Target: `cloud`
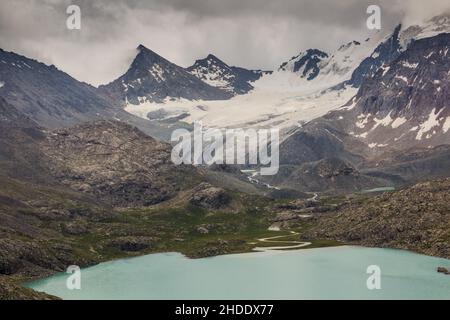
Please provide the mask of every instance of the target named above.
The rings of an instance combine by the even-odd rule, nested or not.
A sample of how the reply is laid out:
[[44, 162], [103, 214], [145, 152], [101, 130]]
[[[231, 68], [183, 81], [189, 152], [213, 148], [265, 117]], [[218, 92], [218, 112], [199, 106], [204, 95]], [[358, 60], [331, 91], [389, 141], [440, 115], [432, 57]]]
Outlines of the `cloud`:
[[[361, 40], [369, 34], [364, 24], [367, 18], [366, 9], [369, 4], [380, 4], [383, 9], [383, 31], [387, 33], [403, 18], [409, 21], [416, 21], [426, 14], [438, 13], [448, 7], [447, 0], [427, 0], [426, 4], [418, 0], [339, 0], [184, 0], [2, 0], [0, 4], [0, 47], [20, 53], [57, 66], [78, 79], [96, 85], [111, 81], [125, 72], [134, 56], [137, 45], [141, 43], [181, 66], [187, 66], [210, 53], [214, 53], [228, 63], [253, 68], [272, 69], [301, 50], [314, 47], [331, 52], [345, 42], [353, 40]], [[82, 31], [71, 31], [66, 29], [66, 7], [72, 3], [80, 5], [82, 12]]]

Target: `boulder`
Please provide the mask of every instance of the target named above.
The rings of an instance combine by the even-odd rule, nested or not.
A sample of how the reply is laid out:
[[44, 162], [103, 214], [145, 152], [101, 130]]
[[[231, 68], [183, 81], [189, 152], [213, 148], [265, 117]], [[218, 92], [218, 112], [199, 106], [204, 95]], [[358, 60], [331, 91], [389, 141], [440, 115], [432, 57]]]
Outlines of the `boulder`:
[[448, 275], [450, 275], [450, 271], [446, 268], [442, 267], [438, 267], [437, 270], [438, 273], [442, 273]]

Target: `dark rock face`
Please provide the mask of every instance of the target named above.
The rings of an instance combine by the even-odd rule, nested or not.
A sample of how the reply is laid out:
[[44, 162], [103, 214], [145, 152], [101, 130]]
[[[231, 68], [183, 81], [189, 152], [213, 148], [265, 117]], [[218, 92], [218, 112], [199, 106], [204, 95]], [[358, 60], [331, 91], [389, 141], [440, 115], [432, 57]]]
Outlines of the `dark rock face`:
[[224, 189], [215, 187], [207, 183], [201, 183], [195, 190], [190, 202], [194, 205], [207, 209], [218, 209], [225, 206], [230, 202], [230, 198]]
[[108, 85], [99, 87], [100, 92], [124, 105], [127, 103], [137, 105], [144, 102], [162, 102], [167, 98], [182, 98], [190, 100], [218, 100], [229, 99], [232, 95], [228, 92], [207, 84], [191, 74], [183, 68], [172, 63], [150, 50], [141, 45], [138, 48], [138, 53], [128, 71], [122, 76]]
[[318, 219], [314, 227], [305, 234], [309, 237], [342, 240], [369, 246], [406, 249], [446, 258], [450, 258], [450, 204], [448, 200], [450, 196], [450, 179], [418, 184], [410, 188], [393, 193], [385, 194], [367, 200], [363, 203], [346, 205], [338, 213], [327, 214]]
[[254, 89], [251, 83], [261, 78], [265, 74], [271, 73], [270, 72], [258, 70], [250, 70], [243, 68], [230, 66], [210, 53], [205, 59], [198, 60], [190, 67], [186, 69], [187, 71], [201, 80], [211, 85], [232, 93], [233, 95], [244, 94]]
[[358, 67], [354, 70], [351, 79], [346, 83], [355, 87], [360, 87], [363, 82], [367, 79], [369, 79], [374, 76], [377, 72], [383, 65], [388, 64], [395, 60], [401, 53], [402, 50], [399, 37], [400, 37], [401, 25], [399, 25], [394, 31], [391, 37], [384, 42], [379, 45], [374, 51], [371, 56], [364, 59]]
[[[448, 104], [450, 97], [450, 83], [448, 74], [450, 66], [450, 34], [442, 34], [435, 37], [415, 41], [409, 45], [409, 48], [390, 64], [381, 70], [372, 78], [363, 83], [356, 97], [356, 106], [354, 113], [358, 119], [354, 119], [355, 123], [347, 128], [348, 132], [352, 131], [357, 135], [363, 135], [368, 144], [376, 144], [403, 149], [411, 148], [412, 146], [425, 147], [433, 147], [442, 144], [447, 144], [450, 140], [450, 108]], [[351, 113], [347, 118], [352, 118]]]
[[445, 94], [449, 93], [448, 69], [450, 62], [450, 56], [448, 51], [450, 47], [450, 34], [444, 34], [434, 37], [415, 41], [410, 45], [408, 50], [403, 53], [385, 69], [379, 70], [373, 78], [363, 84], [356, 98], [363, 100], [358, 103], [364, 113], [393, 112], [395, 117], [400, 111], [406, 111], [410, 114], [402, 113], [402, 115], [416, 115], [420, 116], [429, 114], [430, 108], [434, 108], [438, 111], [447, 106], [446, 102], [449, 97]]
[[301, 78], [307, 78], [307, 80], [312, 80], [316, 78], [320, 71], [320, 62], [327, 58], [328, 58], [328, 54], [320, 50], [316, 49], [308, 49], [306, 52], [294, 57], [289, 61], [284, 63], [280, 66], [279, 70], [287, 71], [288, 70], [296, 73], [300, 71]]

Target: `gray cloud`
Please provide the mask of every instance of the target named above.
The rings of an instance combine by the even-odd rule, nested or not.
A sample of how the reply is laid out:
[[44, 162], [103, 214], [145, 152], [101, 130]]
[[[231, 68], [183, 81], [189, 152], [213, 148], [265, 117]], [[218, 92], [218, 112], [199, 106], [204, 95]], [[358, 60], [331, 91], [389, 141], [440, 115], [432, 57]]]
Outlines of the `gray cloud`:
[[[416, 22], [426, 16], [441, 12], [450, 6], [447, 0], [390, 0], [278, 0], [94, 0], [2, 0], [0, 4], [0, 47], [20, 53], [57, 66], [77, 78], [95, 85], [111, 81], [125, 71], [135, 54], [135, 47], [141, 43], [179, 65], [186, 66], [212, 52], [231, 64], [253, 68], [272, 69], [291, 56], [306, 48], [316, 47], [330, 52], [346, 41], [361, 40], [370, 33], [365, 27], [366, 9], [369, 4], [379, 4], [383, 10], [383, 32], [387, 33], [400, 21]], [[82, 12], [82, 31], [68, 31], [65, 26], [67, 6], [72, 3], [80, 5]]]

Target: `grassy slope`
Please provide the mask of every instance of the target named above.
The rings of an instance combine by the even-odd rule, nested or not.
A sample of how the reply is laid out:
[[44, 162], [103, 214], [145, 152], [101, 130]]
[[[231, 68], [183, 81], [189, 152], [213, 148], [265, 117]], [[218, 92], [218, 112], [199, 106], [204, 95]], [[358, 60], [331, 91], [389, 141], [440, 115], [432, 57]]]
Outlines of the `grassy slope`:
[[[298, 236], [293, 237], [289, 232], [272, 232], [267, 230], [275, 214], [273, 208], [284, 200], [274, 200], [258, 195], [250, 195], [229, 191], [232, 200], [229, 206], [221, 210], [207, 210], [191, 205], [188, 200], [188, 194], [182, 193], [176, 198], [158, 205], [146, 208], [120, 209], [110, 209], [91, 197], [68, 190], [49, 186], [35, 185], [3, 177], [0, 183], [0, 251], [0, 273], [7, 275], [0, 279], [0, 298], [43, 298], [14, 286], [21, 282], [64, 271], [67, 266], [74, 264], [84, 267], [104, 261], [158, 252], [180, 252], [192, 258], [206, 257], [223, 254], [249, 252], [255, 247], [280, 245], [284, 243], [257, 243], [259, 238], [282, 235], [286, 234], [286, 240], [298, 240]], [[132, 239], [151, 239], [147, 247], [132, 251], [125, 251], [113, 243], [117, 240]], [[336, 245], [336, 241], [317, 241], [310, 247]], [[292, 230], [300, 233], [309, 226], [305, 223], [293, 225]], [[67, 232], [68, 226], [81, 226], [81, 232]], [[207, 234], [200, 233], [201, 226], [210, 230]], [[4, 288], [15, 288], [11, 293]]]

